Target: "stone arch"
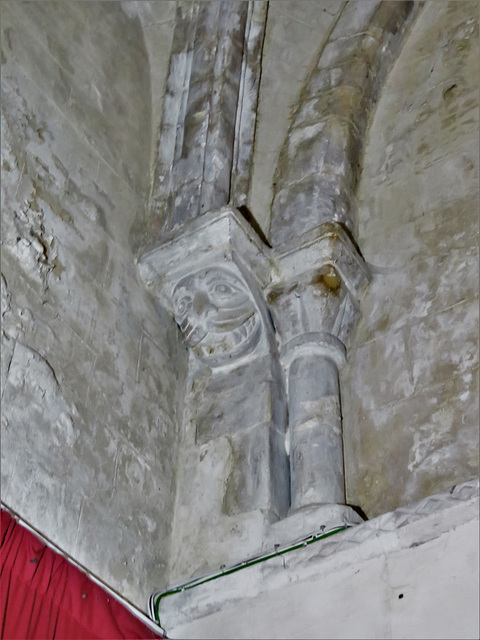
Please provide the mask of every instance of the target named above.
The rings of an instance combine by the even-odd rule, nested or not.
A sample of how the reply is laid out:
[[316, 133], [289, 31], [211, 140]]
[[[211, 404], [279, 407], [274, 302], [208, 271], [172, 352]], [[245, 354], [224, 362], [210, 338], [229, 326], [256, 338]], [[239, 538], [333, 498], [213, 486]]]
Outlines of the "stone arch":
[[[230, 204], [245, 206], [250, 177], [259, 83], [259, 72], [268, 2], [244, 2], [237, 0], [233, 2], [180, 2], [176, 4], [175, 14], [170, 23], [171, 30], [168, 69], [164, 77], [165, 88], [158, 135], [153, 136], [153, 154], [149, 200], [145, 211], [138, 219], [132, 232], [132, 242], [141, 254], [174, 234], [177, 229], [196, 218]], [[156, 54], [152, 51], [152, 62]]]

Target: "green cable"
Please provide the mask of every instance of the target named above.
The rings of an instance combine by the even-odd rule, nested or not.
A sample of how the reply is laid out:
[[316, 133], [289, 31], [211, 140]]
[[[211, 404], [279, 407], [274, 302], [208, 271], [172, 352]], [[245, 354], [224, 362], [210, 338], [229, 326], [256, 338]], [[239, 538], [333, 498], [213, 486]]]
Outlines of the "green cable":
[[158, 596], [154, 596], [154, 609], [155, 621], [161, 626], [159, 611], [160, 601], [167, 596], [182, 592], [204, 584], [224, 576], [230, 575], [240, 570], [260, 563], [265, 561], [285, 554], [289, 552], [306, 546], [318, 540], [324, 539], [348, 528], [346, 525], [335, 529], [324, 534], [318, 535], [313, 535], [291, 546], [264, 556], [254, 558], [247, 560], [224, 571], [210, 576], [198, 581], [193, 581], [183, 586], [180, 586], [162, 593]]

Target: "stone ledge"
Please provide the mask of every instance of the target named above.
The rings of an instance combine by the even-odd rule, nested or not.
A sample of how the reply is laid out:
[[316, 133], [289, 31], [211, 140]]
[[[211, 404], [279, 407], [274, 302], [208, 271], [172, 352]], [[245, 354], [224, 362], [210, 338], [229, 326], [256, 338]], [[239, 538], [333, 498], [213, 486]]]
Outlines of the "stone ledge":
[[257, 596], [275, 591], [287, 585], [307, 581], [339, 571], [346, 567], [395, 552], [424, 544], [461, 525], [478, 519], [479, 480], [477, 478], [453, 487], [450, 491], [430, 496], [421, 501], [411, 504], [340, 532], [328, 538], [253, 565], [234, 573], [167, 597], [160, 603], [160, 618], [170, 637], [180, 637], [181, 630], [195, 621], [225, 610], [225, 608], [243, 602], [244, 610]]

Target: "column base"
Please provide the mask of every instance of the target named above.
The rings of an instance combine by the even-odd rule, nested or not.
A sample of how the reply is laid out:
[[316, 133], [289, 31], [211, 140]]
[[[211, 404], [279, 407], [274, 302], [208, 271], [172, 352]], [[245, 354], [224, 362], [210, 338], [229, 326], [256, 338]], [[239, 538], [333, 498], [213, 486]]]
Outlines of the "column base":
[[263, 552], [277, 545], [284, 545], [322, 530], [328, 531], [338, 526], [355, 525], [365, 521], [351, 506], [339, 504], [324, 504], [309, 505], [290, 512], [287, 517], [272, 524], [267, 528], [265, 537], [261, 547]]

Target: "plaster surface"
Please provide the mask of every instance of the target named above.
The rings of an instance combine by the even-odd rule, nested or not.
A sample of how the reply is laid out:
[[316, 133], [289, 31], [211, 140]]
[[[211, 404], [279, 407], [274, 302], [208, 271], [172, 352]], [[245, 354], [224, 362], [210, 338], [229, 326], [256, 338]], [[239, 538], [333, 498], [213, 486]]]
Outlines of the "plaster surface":
[[[478, 548], [475, 541], [479, 537], [478, 521], [464, 524], [418, 549], [396, 551], [385, 557], [359, 563], [326, 577], [318, 577], [305, 583], [286, 586], [276, 592], [255, 598], [254, 602], [244, 600], [220, 613], [174, 630], [171, 634], [172, 638], [369, 638], [416, 638], [420, 639], [445, 638], [477, 638], [479, 633], [477, 609], [478, 605]], [[248, 593], [248, 584], [243, 587]]]

